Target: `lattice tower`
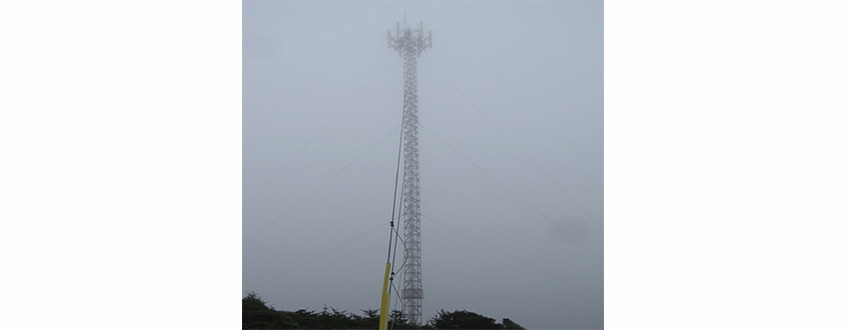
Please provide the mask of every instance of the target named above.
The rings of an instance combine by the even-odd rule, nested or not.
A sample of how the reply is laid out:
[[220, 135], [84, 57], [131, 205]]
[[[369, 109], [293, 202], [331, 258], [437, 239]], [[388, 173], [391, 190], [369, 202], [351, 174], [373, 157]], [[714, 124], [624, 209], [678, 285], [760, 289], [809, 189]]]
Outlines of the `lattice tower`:
[[402, 190], [402, 219], [404, 226], [405, 263], [403, 277], [403, 289], [401, 293], [403, 300], [403, 309], [410, 322], [418, 325], [422, 324], [422, 306], [423, 294], [421, 270], [420, 215], [420, 191], [418, 137], [417, 61], [423, 50], [431, 46], [431, 30], [425, 38], [421, 22], [418, 29], [410, 29], [406, 24], [401, 30], [399, 22], [394, 35], [388, 30], [388, 38], [389, 46], [399, 52], [403, 59], [404, 65], [404, 98], [402, 123], [403, 135], [403, 160], [404, 164]]

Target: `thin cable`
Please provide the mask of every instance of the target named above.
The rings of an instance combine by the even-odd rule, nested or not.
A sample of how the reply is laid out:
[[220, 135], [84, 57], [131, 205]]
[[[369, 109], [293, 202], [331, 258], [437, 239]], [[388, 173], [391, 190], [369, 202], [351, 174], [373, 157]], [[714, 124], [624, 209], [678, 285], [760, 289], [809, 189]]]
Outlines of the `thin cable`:
[[[400, 135], [398, 147], [397, 158], [397, 162], [395, 180], [395, 185], [393, 193], [393, 197], [391, 219], [390, 224], [391, 228], [391, 232], [389, 236], [388, 251], [387, 259], [386, 263], [391, 261], [392, 239], [395, 231], [394, 228], [394, 222], [396, 213], [397, 205], [397, 198], [399, 182], [399, 176], [401, 160], [403, 133], [404, 132], [400, 131]], [[389, 291], [390, 294], [390, 288]]]
[[281, 215], [274, 220], [268, 224], [244, 243], [245, 244], [250, 242], [257, 237], [271, 226], [281, 219], [300, 204], [307, 199], [313, 194], [319, 190], [329, 182], [336, 177], [351, 165], [360, 159], [366, 154], [378, 145], [384, 140], [392, 133], [399, 128], [399, 125], [381, 138], [369, 148], [342, 168], [332, 176], [300, 200]]
[[[396, 234], [397, 239], [394, 243], [393, 250], [393, 259], [391, 262], [390, 282], [389, 293], [393, 290], [393, 282], [397, 271], [405, 265], [405, 255], [403, 259], [403, 265], [396, 269], [397, 242], [402, 242], [405, 252], [406, 248], [406, 245], [401, 237], [402, 236], [399, 232], [399, 228], [401, 227], [403, 199], [404, 195], [404, 189], [399, 189], [399, 198], [397, 202], [397, 193], [395, 192], [395, 205], [397, 206], [396, 227], [393, 229]], [[400, 151], [398, 151], [397, 178], [395, 182], [395, 189], [397, 186], [399, 181], [400, 155], [401, 157], [402, 143], [404, 139], [401, 131], [400, 146]], [[403, 183], [405, 180], [405, 172], [403, 172]], [[395, 216], [392, 213], [392, 222]], [[404, 122], [405, 114], [402, 117]]]
[[470, 104], [472, 108], [480, 114], [494, 127], [515, 147], [543, 174], [554, 184], [576, 205], [582, 210], [593, 223], [603, 228], [605, 228], [603, 224], [598, 222], [586, 209], [555, 180], [532, 158], [521, 148], [497, 125], [474, 104], [463, 92], [444, 75], [430, 62], [425, 58], [422, 59], [451, 86]]
[[553, 220], [527, 201], [517, 194], [511, 189], [482, 168], [448, 143], [433, 132], [421, 124], [420, 127], [424, 129], [434, 136], [439, 140], [466, 160], [475, 166], [481, 171], [504, 188], [525, 204], [534, 210], [543, 217], [556, 226], [579, 243], [580, 244], [602, 260], [604, 260], [603, 256], [592, 249], [582, 242], [575, 236], [568, 231], [563, 227]]
[[494, 246], [488, 244], [476, 238], [459, 231], [426, 215], [422, 215], [420, 216], [453, 231], [465, 237], [483, 245], [488, 248], [492, 249], [508, 257], [509, 257], [549, 275], [565, 282], [595, 297], [602, 298], [602, 296], [591, 291], [573, 282], [544, 269], [506, 252]]
[[[407, 259], [403, 256], [403, 263], [398, 268], [396, 267], [397, 243], [402, 243], [404, 251], [407, 249], [406, 245], [399, 232], [398, 229], [401, 223], [401, 215], [396, 220], [398, 226], [392, 229], [396, 235], [396, 240], [394, 241], [393, 252], [393, 259], [391, 263], [391, 269], [389, 283], [389, 294], [392, 292], [399, 292], [395, 295], [399, 300], [399, 302], [404, 310], [404, 301], [401, 297], [400, 291], [396, 287], [394, 282], [395, 274], [401, 270], [402, 270], [405, 265]], [[390, 307], [388, 313], [389, 317], [390, 327], [393, 330], [395, 322], [390, 314]], [[400, 201], [398, 207], [399, 208], [398, 213], [401, 214], [402, 206], [402, 200], [403, 192], [400, 190]]]
[[[400, 242], [403, 246], [403, 251], [408, 250], [405, 243], [398, 231], [399, 229], [395, 229], [397, 237], [397, 241], [395, 241], [394, 246], [393, 258], [391, 274], [390, 288], [395, 291], [399, 293], [395, 295], [399, 300], [400, 306], [400, 313], [404, 313], [405, 303], [401, 296], [400, 290], [396, 288], [394, 281], [394, 277], [396, 273], [401, 271], [406, 264], [407, 260], [405, 253], [402, 261], [402, 265], [394, 270], [396, 264], [397, 248], [397, 242]], [[388, 320], [391, 322], [391, 329], [395, 328], [394, 327], [395, 322], [392, 317]], [[400, 273], [399, 282], [403, 282], [404, 278], [404, 274]], [[401, 216], [397, 220], [397, 227], [398, 228], [401, 221]], [[401, 214], [402, 204], [400, 201], [400, 214]], [[402, 196], [402, 190], [401, 192], [401, 198]]]
[[396, 263], [397, 249], [397, 242], [402, 242], [405, 251], [406, 246], [399, 231], [400, 226], [401, 228], [402, 220], [402, 199], [405, 193], [401, 190], [399, 194], [398, 211], [398, 215], [396, 219], [396, 223], [397, 225], [394, 230], [398, 239], [394, 242], [393, 251], [392, 270], [391, 268], [392, 275], [391, 277], [393, 278], [394, 271], [394, 267]]
[[[396, 241], [400, 242], [403, 246], [404, 250], [408, 249], [407, 248], [406, 245], [403, 240], [400, 236], [398, 231], [396, 231], [397, 236], [397, 240]], [[396, 264], [396, 242], [394, 244], [394, 252], [393, 256], [394, 260], [392, 262], [392, 273], [394, 273], [393, 269]], [[402, 264], [396, 270], [396, 272], [399, 272], [405, 266], [407, 259], [404, 255], [402, 262]]]
[[[404, 306], [404, 301], [401, 296], [402, 295], [396, 295], [395, 299], [395, 303], [398, 302], [400, 303], [400, 306]], [[395, 322], [389, 310], [389, 319], [390, 325], [391, 323], [390, 329], [394, 329], [394, 326]], [[394, 287], [395, 292], [399, 290]], [[391, 284], [392, 288], [394, 285], [392, 282]], [[404, 309], [403, 310], [402, 308], [401, 313], [403, 313]]]
[[338, 111], [333, 116], [319, 131], [308, 140], [306, 144], [302, 147], [284, 164], [275, 172], [265, 182], [247, 201], [242, 204], [242, 207], [248, 204], [261, 192], [267, 187], [269, 183], [301, 153], [305, 149], [333, 122], [337, 118], [365, 91], [394, 64], [397, 60], [395, 57], [379, 74], [366, 84], [364, 88], [360, 91], [347, 103]]
[[379, 223], [378, 225], [361, 234], [356, 237], [341, 244], [311, 259], [281, 274], [265, 282], [260, 285], [253, 288], [249, 291], [254, 291], [284, 276], [292, 272], [309, 264], [314, 261], [347, 245], [352, 243], [361, 238], [373, 232], [382, 227], [385, 223]]
[[[393, 284], [394, 277], [396, 273], [404, 267], [406, 260], [404, 252], [403, 263], [399, 268], [396, 268], [397, 242], [401, 242], [403, 246], [405, 252], [407, 249], [404, 239], [402, 239], [398, 229], [401, 225], [402, 216], [402, 208], [403, 204], [402, 202], [404, 194], [404, 190], [401, 190], [398, 208], [398, 213], [399, 215], [396, 220], [398, 226], [394, 230], [397, 236], [397, 240], [394, 242], [393, 251], [393, 258], [391, 266], [390, 282]], [[403, 175], [403, 182], [405, 179], [405, 175]]]
[[[402, 298], [400, 294], [396, 295], [397, 300], [395, 300], [395, 303], [398, 299], [401, 306], [399, 310], [401, 315], [405, 314], [404, 313], [405, 302]], [[391, 317], [390, 319], [391, 325], [391, 329], [393, 329], [395, 323]], [[401, 283], [404, 278], [404, 274], [400, 274], [400, 281]], [[397, 290], [395, 286], [394, 289], [398, 291], [398, 288]]]

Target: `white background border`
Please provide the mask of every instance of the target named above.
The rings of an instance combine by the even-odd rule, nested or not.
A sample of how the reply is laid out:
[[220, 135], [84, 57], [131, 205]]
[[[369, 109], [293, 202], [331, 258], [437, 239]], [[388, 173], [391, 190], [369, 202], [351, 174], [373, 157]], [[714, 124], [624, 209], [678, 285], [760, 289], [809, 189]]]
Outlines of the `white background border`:
[[[3, 329], [40, 328], [74, 325], [89, 328], [236, 328], [240, 320], [241, 80], [241, 2], [169, 1], [156, 5], [143, 2], [16, 1], [0, 4], [0, 153], [0, 198]], [[843, 241], [844, 167], [844, 76], [843, 8], [839, 2], [719, 1], [606, 1], [606, 191], [606, 325], [607, 329], [844, 328]]]

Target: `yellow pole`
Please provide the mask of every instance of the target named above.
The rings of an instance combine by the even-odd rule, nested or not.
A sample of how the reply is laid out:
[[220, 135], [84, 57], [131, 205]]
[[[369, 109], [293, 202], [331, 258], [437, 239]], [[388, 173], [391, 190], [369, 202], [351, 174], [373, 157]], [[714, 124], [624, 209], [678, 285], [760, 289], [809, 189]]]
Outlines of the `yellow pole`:
[[383, 287], [381, 305], [380, 313], [379, 330], [386, 330], [387, 326], [389, 313], [388, 312], [389, 309], [390, 295], [388, 291], [389, 276], [391, 265], [390, 261], [386, 264], [385, 273]]

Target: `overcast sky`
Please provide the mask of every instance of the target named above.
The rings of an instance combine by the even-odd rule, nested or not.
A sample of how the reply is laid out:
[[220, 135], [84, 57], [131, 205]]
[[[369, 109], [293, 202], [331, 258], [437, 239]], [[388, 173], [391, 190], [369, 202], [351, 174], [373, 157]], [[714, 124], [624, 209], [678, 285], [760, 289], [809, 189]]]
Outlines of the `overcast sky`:
[[406, 15], [409, 26], [423, 21], [424, 29], [432, 31], [433, 45], [418, 60], [418, 88], [420, 127], [420, 156], [423, 301], [424, 320], [440, 310], [464, 309], [502, 320], [507, 317], [528, 328], [603, 328], [603, 3], [599, 1], [477, 2], [320, 2], [244, 1], [243, 10], [243, 291], [254, 291], [278, 309], [322, 309], [324, 304], [351, 312], [378, 307], [387, 246], [402, 105], [402, 62], [395, 50], [388, 48], [386, 32]]

